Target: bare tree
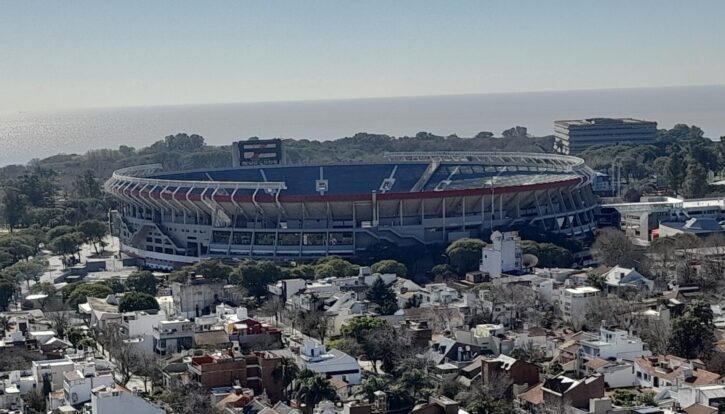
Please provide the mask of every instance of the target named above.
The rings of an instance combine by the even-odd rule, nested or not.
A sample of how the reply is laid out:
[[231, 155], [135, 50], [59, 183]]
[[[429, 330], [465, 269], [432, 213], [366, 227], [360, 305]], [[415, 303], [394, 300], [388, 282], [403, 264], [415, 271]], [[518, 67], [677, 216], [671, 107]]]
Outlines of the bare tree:
[[640, 249], [633, 245], [628, 238], [622, 231], [611, 228], [602, 228], [591, 248], [594, 257], [600, 262], [612, 266], [619, 265], [625, 267], [642, 268], [642, 259], [643, 255]]
[[134, 351], [129, 343], [126, 343], [116, 324], [108, 323], [103, 329], [98, 331], [96, 335], [98, 341], [109, 355], [114, 365], [117, 378], [120, 376], [119, 382], [123, 385], [127, 384], [131, 378], [139, 356], [137, 352]]

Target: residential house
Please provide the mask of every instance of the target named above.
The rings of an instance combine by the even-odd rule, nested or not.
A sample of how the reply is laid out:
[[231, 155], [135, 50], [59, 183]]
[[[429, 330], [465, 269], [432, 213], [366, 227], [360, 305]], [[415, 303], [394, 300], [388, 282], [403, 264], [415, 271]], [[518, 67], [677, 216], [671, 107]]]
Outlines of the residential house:
[[537, 365], [524, 361], [516, 359], [506, 355], [499, 355], [494, 358], [482, 358], [481, 363], [481, 376], [483, 385], [510, 383], [514, 395], [518, 394], [519, 391], [527, 389], [539, 382], [539, 369]]
[[161, 322], [167, 320], [166, 314], [162, 311], [158, 312], [146, 311], [136, 311], [122, 314], [119, 329], [126, 342], [132, 345], [135, 350], [149, 354], [154, 353], [154, 328]]
[[92, 394], [92, 390], [101, 386], [108, 387], [114, 384], [113, 373], [109, 370], [96, 370], [95, 362], [78, 364], [74, 370], [64, 372], [63, 375], [64, 380], [63, 384], [64, 398], [66, 403], [74, 406], [91, 401]]
[[579, 341], [579, 358], [585, 361], [593, 358], [623, 360], [631, 361], [639, 357], [652, 355], [647, 346], [640, 338], [629, 335], [627, 331], [622, 330], [615, 327], [606, 327], [602, 326], [597, 334], [584, 333]]
[[162, 355], [172, 354], [183, 350], [192, 348], [194, 339], [194, 323], [186, 319], [181, 320], [163, 320], [158, 322], [153, 328], [153, 348], [156, 353]]
[[607, 388], [615, 388], [632, 387], [637, 385], [635, 378], [633, 362], [628, 361], [611, 359], [591, 358], [584, 365], [586, 375], [591, 375], [598, 374], [603, 377]]
[[298, 358], [298, 365], [302, 368], [307, 368], [314, 372], [327, 377], [341, 379], [352, 385], [357, 385], [361, 383], [361, 369], [357, 359], [337, 349], [327, 349], [325, 345], [312, 340], [305, 340], [300, 348]]
[[639, 292], [643, 291], [649, 293], [653, 291], [654, 287], [654, 281], [646, 278], [634, 269], [615, 266], [605, 273], [603, 275], [605, 284], [609, 293], [615, 293], [627, 289]]
[[282, 384], [274, 375], [274, 370], [281, 362], [281, 358], [270, 352], [258, 352], [245, 354], [235, 351], [230, 350], [192, 357], [188, 367], [191, 376], [191, 380], [208, 389], [218, 387], [230, 387], [236, 385], [254, 390], [256, 394], [266, 393], [270, 399], [277, 401], [281, 396]]
[[115, 295], [109, 295], [104, 299], [88, 297], [86, 303], [80, 304], [78, 306], [79, 313], [85, 315], [87, 319], [89, 328], [93, 328], [104, 329], [110, 323], [120, 322], [122, 316], [118, 309], [118, 303]]
[[562, 318], [566, 321], [572, 323], [576, 326], [581, 324], [586, 321], [586, 313], [597, 299], [600, 295], [601, 291], [595, 287], [587, 286], [581, 286], [583, 287], [567, 288], [561, 289], [559, 301]]
[[91, 413], [96, 414], [165, 414], [166, 410], [144, 399], [121, 385], [116, 384], [111, 386], [100, 386], [92, 390], [91, 401]]
[[703, 362], [699, 360], [690, 360], [671, 355], [659, 355], [655, 356], [640, 357], [634, 360], [634, 369], [637, 385], [642, 387], [651, 388], [658, 392], [665, 388], [678, 388], [684, 386], [698, 386], [709, 385], [719, 383], [720, 375], [706, 370]]
[[542, 383], [542, 399], [548, 413], [558, 413], [565, 412], [565, 407], [584, 408], [588, 408], [590, 399], [604, 397], [605, 393], [605, 385], [603, 376], [589, 376], [582, 379], [575, 379], [562, 375], [556, 377], [547, 379]]

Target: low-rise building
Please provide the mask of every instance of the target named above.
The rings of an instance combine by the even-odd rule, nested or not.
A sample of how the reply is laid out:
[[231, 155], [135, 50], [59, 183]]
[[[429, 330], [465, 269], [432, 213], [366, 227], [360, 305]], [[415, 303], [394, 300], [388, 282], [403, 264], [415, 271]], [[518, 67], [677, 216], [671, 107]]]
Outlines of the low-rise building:
[[593, 358], [623, 360], [632, 361], [637, 358], [651, 355], [647, 344], [637, 337], [629, 335], [627, 331], [616, 328], [601, 327], [598, 334], [591, 334], [585, 333], [579, 341], [579, 356], [582, 362]]
[[498, 231], [494, 231], [491, 236], [492, 246], [482, 248], [482, 255], [479, 270], [493, 279], [500, 278], [505, 273], [512, 273], [517, 274], [523, 272], [522, 255], [522, 250], [520, 244], [521, 239], [515, 231], [502, 233]]
[[591, 399], [604, 397], [605, 393], [605, 385], [604, 378], [598, 375], [586, 377], [582, 379], [575, 379], [562, 375], [545, 380], [541, 388], [542, 392], [543, 402], [548, 412], [553, 413], [557, 413], [566, 412], [566, 407], [571, 407], [583, 409], [588, 408]]
[[351, 356], [337, 349], [327, 349], [325, 345], [319, 343], [311, 340], [306, 340], [300, 348], [299, 355], [299, 364], [301, 368], [306, 368], [318, 374], [328, 377], [341, 379], [352, 385], [357, 385], [361, 383], [361, 369], [357, 360]]
[[562, 317], [565, 321], [573, 323], [576, 327], [585, 321], [586, 312], [600, 295], [601, 291], [595, 287], [587, 286], [572, 288], [562, 288], [559, 301]]
[[254, 390], [256, 394], [266, 393], [270, 399], [277, 401], [281, 396], [282, 382], [276, 379], [274, 371], [281, 362], [282, 358], [270, 352], [259, 352], [247, 354], [229, 350], [205, 355], [192, 358], [188, 368], [191, 375], [191, 379], [200, 385], [208, 389], [219, 387], [230, 387], [236, 385]]
[[720, 375], [706, 370], [703, 362], [699, 360], [690, 360], [671, 355], [658, 355], [638, 358], [634, 360], [634, 369], [637, 385], [659, 391], [665, 388], [678, 388], [684, 386], [699, 386], [715, 384], [719, 382]]
[[63, 376], [64, 380], [63, 387], [65, 403], [75, 406], [91, 401], [92, 390], [100, 386], [108, 387], [114, 385], [114, 379], [112, 373], [107, 371], [96, 371], [96, 367], [94, 363], [86, 363], [76, 366], [75, 370], [64, 372]]
[[122, 386], [116, 384], [111, 386], [100, 386], [92, 390], [91, 403], [91, 413], [96, 414], [165, 414], [166, 410], [147, 401], [133, 392]]
[[194, 323], [187, 319], [181, 320], [163, 320], [158, 322], [153, 328], [153, 348], [155, 352], [161, 355], [172, 354], [183, 350], [192, 348], [194, 339]]
[[634, 269], [616, 266], [603, 274], [604, 281], [606, 285], [608, 292], [615, 293], [623, 289], [632, 289], [636, 291], [643, 291], [646, 293], [652, 292], [654, 288], [654, 281], [646, 278]]
[[158, 323], [167, 319], [166, 314], [162, 312], [135, 311], [122, 314], [119, 330], [128, 343], [132, 344], [136, 350], [146, 353], [153, 353], [154, 349], [154, 328]]

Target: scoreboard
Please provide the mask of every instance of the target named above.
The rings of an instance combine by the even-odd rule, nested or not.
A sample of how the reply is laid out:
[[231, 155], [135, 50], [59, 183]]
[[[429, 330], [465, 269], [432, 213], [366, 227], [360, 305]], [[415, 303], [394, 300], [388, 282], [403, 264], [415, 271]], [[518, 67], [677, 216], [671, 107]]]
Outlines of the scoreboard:
[[233, 158], [235, 167], [241, 166], [277, 164], [281, 163], [282, 157], [282, 144], [281, 139], [269, 139], [265, 140], [254, 139], [250, 140], [234, 142], [232, 146], [233, 150]]

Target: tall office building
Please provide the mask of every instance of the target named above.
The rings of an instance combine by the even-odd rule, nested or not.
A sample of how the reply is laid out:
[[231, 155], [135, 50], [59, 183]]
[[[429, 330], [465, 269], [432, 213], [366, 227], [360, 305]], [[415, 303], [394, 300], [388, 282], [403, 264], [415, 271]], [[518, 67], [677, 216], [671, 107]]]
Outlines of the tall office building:
[[554, 127], [556, 140], [554, 148], [556, 152], [567, 154], [574, 154], [596, 145], [641, 145], [652, 144], [656, 141], [657, 123], [629, 118], [614, 119], [610, 118], [591, 118], [583, 120], [569, 120], [555, 121]]

